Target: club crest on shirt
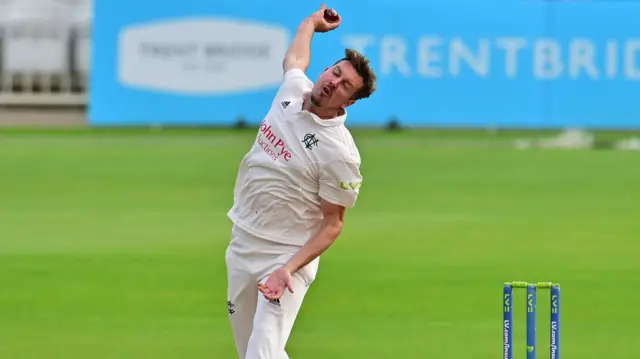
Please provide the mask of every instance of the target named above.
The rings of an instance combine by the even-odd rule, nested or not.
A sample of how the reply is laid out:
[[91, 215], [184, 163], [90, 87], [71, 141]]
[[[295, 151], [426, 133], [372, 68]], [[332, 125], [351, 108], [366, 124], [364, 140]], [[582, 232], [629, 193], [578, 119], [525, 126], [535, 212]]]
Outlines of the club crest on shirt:
[[307, 149], [312, 150], [313, 145], [314, 146], [317, 147], [318, 145], [319, 140], [316, 138], [315, 134], [306, 134], [303, 139], [302, 142], [305, 146]]

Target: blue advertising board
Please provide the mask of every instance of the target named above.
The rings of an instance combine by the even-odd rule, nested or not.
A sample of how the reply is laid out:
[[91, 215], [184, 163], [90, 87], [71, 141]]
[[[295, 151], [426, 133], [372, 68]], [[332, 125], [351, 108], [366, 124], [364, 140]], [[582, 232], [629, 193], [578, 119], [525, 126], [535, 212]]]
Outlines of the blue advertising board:
[[[377, 0], [359, 1], [335, 0], [327, 5], [338, 10], [344, 22], [336, 31], [314, 35], [309, 76], [313, 80], [329, 65], [342, 56], [345, 46], [359, 50], [369, 57], [378, 76], [378, 89], [374, 95], [351, 106], [347, 123], [352, 126], [375, 126], [385, 124], [393, 116], [406, 126], [537, 127], [640, 128], [640, 102], [635, 100], [640, 86], [640, 31], [635, 23], [640, 16], [640, 2], [501, 0]], [[96, 0], [95, 7], [89, 122], [94, 125], [230, 125], [242, 117], [254, 124], [259, 123], [267, 111], [282, 77], [282, 57], [300, 21], [318, 8], [321, 3], [284, 1], [118, 0]]]

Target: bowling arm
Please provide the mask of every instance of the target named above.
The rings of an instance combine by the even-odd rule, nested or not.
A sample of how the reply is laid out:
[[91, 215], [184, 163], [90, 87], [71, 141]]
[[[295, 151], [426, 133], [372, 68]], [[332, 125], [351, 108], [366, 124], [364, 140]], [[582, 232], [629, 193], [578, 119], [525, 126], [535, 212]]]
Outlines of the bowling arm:
[[311, 43], [315, 30], [315, 24], [312, 18], [307, 18], [301, 22], [289, 47], [283, 61], [283, 69], [285, 73], [293, 68], [297, 68], [306, 71], [310, 63], [311, 49]]

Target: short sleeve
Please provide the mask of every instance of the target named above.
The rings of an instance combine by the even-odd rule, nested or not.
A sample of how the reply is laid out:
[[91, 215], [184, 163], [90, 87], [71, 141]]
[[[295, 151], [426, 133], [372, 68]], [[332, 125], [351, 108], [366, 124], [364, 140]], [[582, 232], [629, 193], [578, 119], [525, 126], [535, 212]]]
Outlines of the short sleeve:
[[360, 167], [359, 163], [346, 160], [335, 160], [325, 165], [321, 170], [319, 189], [319, 196], [328, 202], [350, 208], [354, 207], [356, 201], [359, 194], [363, 179], [360, 171]]
[[313, 84], [302, 70], [297, 68], [292, 68], [284, 73], [283, 81], [276, 96], [277, 100], [286, 99], [290, 100], [301, 97], [305, 93], [312, 89]]

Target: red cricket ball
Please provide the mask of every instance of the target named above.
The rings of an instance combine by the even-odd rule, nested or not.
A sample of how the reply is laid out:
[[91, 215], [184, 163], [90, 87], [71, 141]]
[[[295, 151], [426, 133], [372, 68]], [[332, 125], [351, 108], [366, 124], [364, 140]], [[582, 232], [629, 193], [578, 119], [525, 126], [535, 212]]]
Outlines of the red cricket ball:
[[339, 16], [337, 12], [335, 10], [331, 9], [325, 9], [324, 14], [324, 18], [329, 22], [336, 22], [339, 20]]

